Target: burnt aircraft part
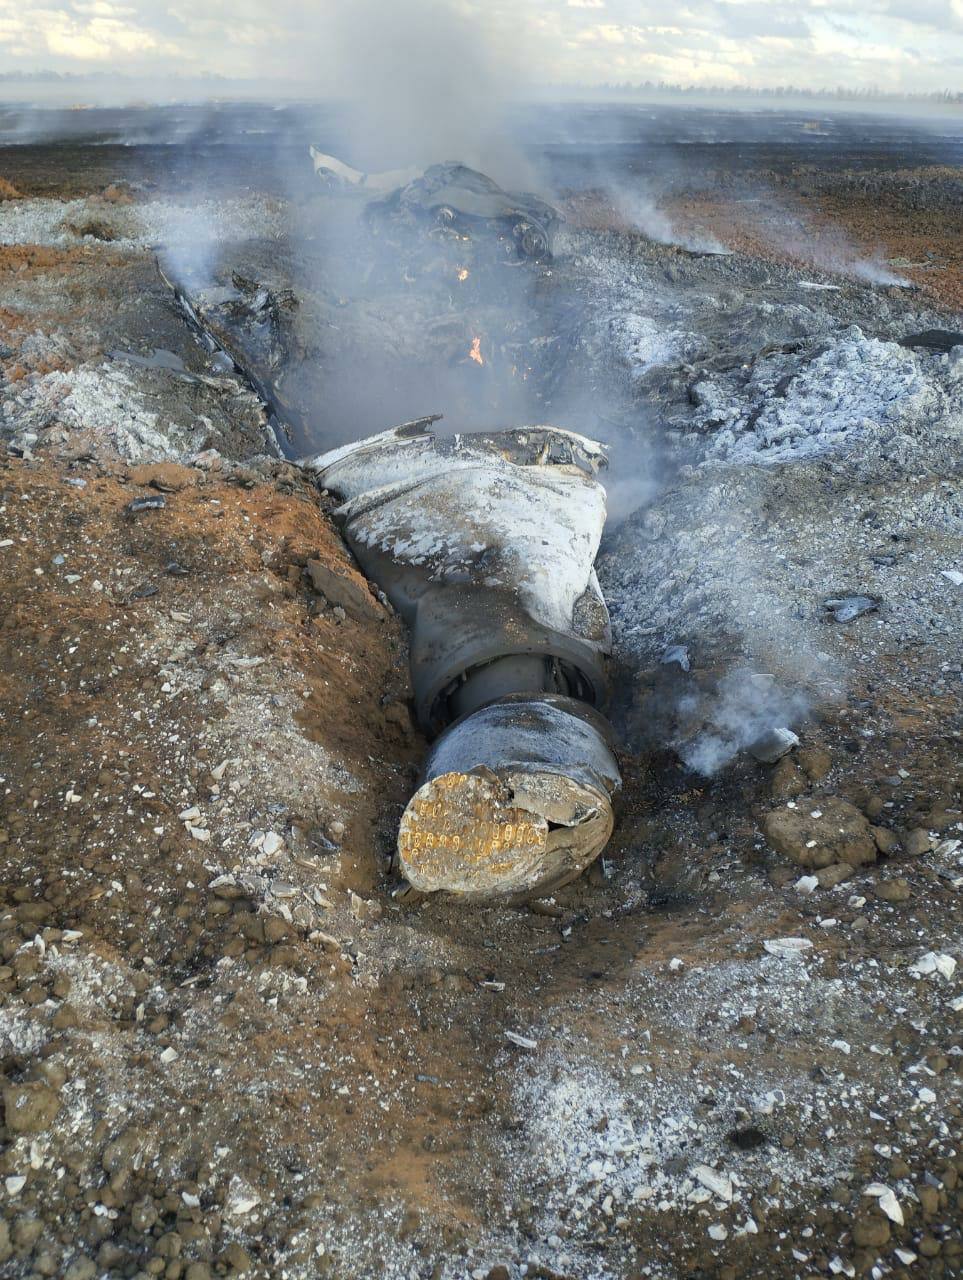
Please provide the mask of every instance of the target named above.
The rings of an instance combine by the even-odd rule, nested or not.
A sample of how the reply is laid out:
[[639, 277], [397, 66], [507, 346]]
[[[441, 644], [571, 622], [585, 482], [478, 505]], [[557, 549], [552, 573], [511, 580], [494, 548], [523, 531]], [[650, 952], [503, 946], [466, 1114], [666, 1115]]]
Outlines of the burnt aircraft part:
[[374, 232], [398, 224], [442, 227], [459, 236], [473, 237], [480, 231], [495, 231], [507, 235], [506, 247], [515, 250], [518, 256], [539, 260], [551, 258], [554, 235], [563, 218], [558, 210], [532, 193], [508, 193], [487, 176], [460, 163], [450, 162], [429, 167], [422, 175], [379, 200], [372, 201], [365, 210], [366, 223]]
[[405, 812], [399, 836], [400, 865], [421, 891], [444, 891], [472, 900], [518, 898], [545, 891], [576, 876], [603, 849], [613, 826], [612, 799], [620, 784], [608, 728], [598, 710], [608, 698], [604, 662], [610, 648], [609, 620], [593, 567], [605, 518], [605, 495], [596, 473], [606, 462], [602, 447], [578, 434], [547, 427], [436, 437], [422, 420], [305, 462], [342, 504], [333, 512], [361, 566], [404, 618], [411, 630], [411, 664], [417, 716], [429, 735], [442, 734], [427, 764], [424, 782]]
[[395, 170], [376, 173], [367, 173], [356, 169], [337, 158], [322, 152], [312, 145], [309, 152], [315, 174], [322, 185], [327, 191], [338, 192], [355, 190], [370, 193], [383, 193], [408, 183], [417, 176], [418, 171], [414, 169]]
[[575, 699], [515, 693], [458, 720], [436, 743], [426, 763], [423, 783], [404, 812], [399, 835], [399, 854], [403, 871], [414, 888], [430, 892], [440, 886], [468, 900], [525, 898], [550, 892], [578, 876], [601, 853], [613, 830], [612, 798], [620, 787], [619, 769], [611, 746], [611, 731], [602, 717]]
[[277, 456], [282, 457], [286, 454], [281, 442], [291, 440], [294, 431], [304, 434], [304, 424], [297, 412], [284, 404], [268, 382], [255, 371], [250, 362], [216, 321], [192, 301], [186, 290], [167, 275], [159, 260], [155, 260], [159, 276], [172, 293], [176, 304], [191, 329], [205, 348], [214, 355], [222, 357], [229, 370], [240, 377], [261, 402], [265, 412], [272, 442]]

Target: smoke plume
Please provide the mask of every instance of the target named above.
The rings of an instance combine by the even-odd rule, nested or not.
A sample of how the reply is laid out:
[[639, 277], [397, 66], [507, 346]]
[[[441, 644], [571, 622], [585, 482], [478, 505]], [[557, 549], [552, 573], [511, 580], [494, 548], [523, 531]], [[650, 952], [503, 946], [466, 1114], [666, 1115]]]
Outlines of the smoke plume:
[[506, 108], [525, 91], [524, 52], [520, 30], [511, 31], [511, 40], [502, 39], [493, 19], [483, 8], [472, 11], [436, 0], [355, 0], [353, 4], [333, 6], [335, 12], [323, 21], [324, 60], [329, 72], [328, 91], [344, 105], [347, 160], [366, 171], [428, 165], [454, 159], [487, 173], [504, 186], [527, 186], [532, 173], [509, 138]]

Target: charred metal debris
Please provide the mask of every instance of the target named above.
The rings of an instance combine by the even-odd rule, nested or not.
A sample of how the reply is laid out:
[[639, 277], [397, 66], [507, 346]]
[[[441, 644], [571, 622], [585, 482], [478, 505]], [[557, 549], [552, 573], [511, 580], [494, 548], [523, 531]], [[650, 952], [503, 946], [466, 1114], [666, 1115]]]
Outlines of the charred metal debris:
[[576, 434], [545, 427], [438, 437], [422, 419], [303, 463], [341, 503], [333, 514], [366, 575], [379, 586], [410, 628], [412, 679], [418, 722], [434, 740], [420, 783], [403, 816], [397, 843], [401, 868], [411, 885], [424, 892], [443, 891], [468, 900], [520, 900], [550, 891], [576, 877], [602, 850], [613, 830], [613, 799], [621, 783], [609, 728], [600, 711], [608, 697], [604, 665], [610, 646], [609, 619], [593, 566], [605, 518], [605, 493], [596, 475], [606, 460], [602, 446]]

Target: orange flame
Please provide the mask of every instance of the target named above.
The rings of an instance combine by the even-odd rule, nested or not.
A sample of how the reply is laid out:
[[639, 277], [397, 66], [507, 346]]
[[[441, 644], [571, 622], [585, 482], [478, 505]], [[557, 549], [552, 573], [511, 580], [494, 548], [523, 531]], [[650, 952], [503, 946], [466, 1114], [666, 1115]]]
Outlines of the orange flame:
[[485, 364], [481, 351], [481, 338], [477, 336], [472, 339], [471, 347], [468, 354], [470, 359], [479, 365]]

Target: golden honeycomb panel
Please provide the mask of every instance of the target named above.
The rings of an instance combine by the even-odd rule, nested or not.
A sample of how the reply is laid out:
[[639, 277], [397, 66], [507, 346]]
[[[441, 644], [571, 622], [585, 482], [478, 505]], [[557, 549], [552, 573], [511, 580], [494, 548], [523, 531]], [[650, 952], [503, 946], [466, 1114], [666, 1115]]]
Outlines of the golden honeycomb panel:
[[545, 853], [549, 827], [543, 818], [512, 805], [510, 792], [494, 778], [471, 774], [451, 773], [441, 775], [423, 786], [410, 803], [403, 816], [399, 832], [398, 845], [403, 872], [415, 887], [469, 890], [511, 875], [520, 863], [529, 865]]

